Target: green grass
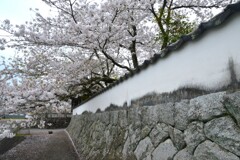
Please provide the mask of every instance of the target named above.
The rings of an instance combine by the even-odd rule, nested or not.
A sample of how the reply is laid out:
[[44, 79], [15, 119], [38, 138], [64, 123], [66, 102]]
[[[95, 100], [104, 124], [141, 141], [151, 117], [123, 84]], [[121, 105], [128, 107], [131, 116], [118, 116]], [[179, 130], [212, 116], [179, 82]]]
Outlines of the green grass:
[[28, 120], [24, 118], [3, 118], [1, 120], [0, 118], [0, 122], [2, 120]]
[[31, 134], [18, 134], [18, 133], [14, 136], [19, 137], [31, 136]]

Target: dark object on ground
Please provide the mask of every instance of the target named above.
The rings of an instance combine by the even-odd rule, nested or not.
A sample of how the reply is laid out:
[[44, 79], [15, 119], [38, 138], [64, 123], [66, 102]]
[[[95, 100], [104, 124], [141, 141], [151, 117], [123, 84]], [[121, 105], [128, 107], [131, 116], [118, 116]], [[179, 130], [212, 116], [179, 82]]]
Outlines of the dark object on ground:
[[26, 137], [20, 136], [21, 137], [15, 136], [17, 137], [9, 138], [5, 138], [0, 141], [0, 155], [4, 154], [4, 153], [13, 148], [18, 144], [22, 142], [25, 138]]
[[52, 134], [53, 134], [53, 131], [50, 131], [47, 133]]

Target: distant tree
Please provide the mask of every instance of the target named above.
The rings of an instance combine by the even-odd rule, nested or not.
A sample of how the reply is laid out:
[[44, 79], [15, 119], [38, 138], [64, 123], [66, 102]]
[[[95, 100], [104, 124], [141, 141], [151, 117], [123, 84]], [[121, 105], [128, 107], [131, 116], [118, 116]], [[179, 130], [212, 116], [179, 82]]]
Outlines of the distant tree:
[[164, 23], [164, 30], [160, 30], [158, 34], [157, 35], [157, 39], [162, 45], [161, 44], [161, 49], [163, 49], [168, 46], [168, 45], [173, 43], [180, 39], [181, 36], [184, 35], [188, 34], [193, 31], [197, 24], [197, 22], [191, 22], [187, 16], [181, 15], [174, 11], [171, 10], [169, 11], [173, 13], [165, 13], [162, 18], [162, 20]]
[[[195, 22], [205, 21], [212, 17], [213, 13], [212, 9], [215, 9], [224, 7], [227, 5], [239, 1], [237, 0], [215, 0], [211, 1], [205, 0], [194, 1], [184, 0], [164, 0], [160, 1], [154, 0], [149, 0], [149, 7], [148, 9], [151, 13], [158, 26], [159, 30], [158, 35], [158, 40], [160, 40], [161, 46], [161, 50], [171, 43], [176, 41], [181, 35], [190, 33], [193, 30], [197, 23]], [[194, 22], [189, 21], [190, 16], [197, 17]]]

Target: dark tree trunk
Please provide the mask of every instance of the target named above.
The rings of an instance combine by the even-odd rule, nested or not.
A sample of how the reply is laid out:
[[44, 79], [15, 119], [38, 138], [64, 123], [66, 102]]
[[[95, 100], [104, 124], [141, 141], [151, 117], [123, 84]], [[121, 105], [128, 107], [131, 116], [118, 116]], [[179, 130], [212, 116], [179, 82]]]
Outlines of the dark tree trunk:
[[[129, 48], [129, 49], [131, 53], [133, 65], [134, 68], [137, 69], [139, 67], [138, 60], [136, 53], [136, 40], [133, 40]], [[133, 32], [132, 35], [134, 38], [137, 34], [137, 29], [135, 25], [132, 25]]]

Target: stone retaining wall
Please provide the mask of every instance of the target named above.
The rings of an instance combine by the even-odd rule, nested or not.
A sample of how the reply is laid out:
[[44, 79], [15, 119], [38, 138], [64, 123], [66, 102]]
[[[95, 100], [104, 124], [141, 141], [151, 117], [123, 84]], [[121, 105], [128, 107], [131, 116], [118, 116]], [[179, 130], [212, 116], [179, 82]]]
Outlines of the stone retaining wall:
[[151, 103], [151, 106], [143, 106], [135, 105], [127, 108], [122, 107], [118, 110], [112, 111], [107, 111], [99, 113], [90, 113], [73, 116], [70, 124], [67, 129], [74, 142], [82, 160], [172, 160], [207, 160], [211, 159], [222, 160], [240, 160], [240, 91], [232, 93], [220, 92], [201, 96], [188, 100], [182, 100], [179, 102], [172, 102], [160, 104]]

